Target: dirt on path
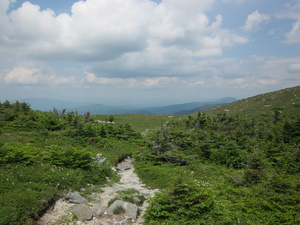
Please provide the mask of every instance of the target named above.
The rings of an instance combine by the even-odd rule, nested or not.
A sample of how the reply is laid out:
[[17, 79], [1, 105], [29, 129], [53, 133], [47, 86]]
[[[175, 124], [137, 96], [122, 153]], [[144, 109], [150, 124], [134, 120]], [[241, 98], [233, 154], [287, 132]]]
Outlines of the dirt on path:
[[101, 188], [100, 192], [95, 192], [89, 195], [88, 198], [89, 202], [87, 204], [93, 213], [93, 219], [89, 221], [82, 222], [75, 218], [70, 209], [74, 204], [70, 203], [63, 198], [58, 200], [55, 204], [37, 223], [37, 225], [55, 225], [59, 224], [80, 225], [110, 225], [121, 224], [125, 225], [136, 224], [142, 224], [143, 222], [142, 216], [144, 213], [148, 205], [147, 201], [144, 201], [139, 207], [139, 214], [138, 218], [134, 220], [129, 218], [126, 218], [125, 215], [120, 214], [116, 215], [110, 215], [106, 214], [106, 210], [108, 206], [108, 202], [112, 199], [116, 198], [119, 194], [117, 192], [132, 190], [134, 189], [140, 195], [144, 196], [147, 199], [153, 197], [158, 190], [149, 189], [142, 183], [138, 177], [134, 172], [134, 168], [131, 158], [128, 158], [116, 166], [117, 171], [121, 178], [119, 183], [115, 183]]

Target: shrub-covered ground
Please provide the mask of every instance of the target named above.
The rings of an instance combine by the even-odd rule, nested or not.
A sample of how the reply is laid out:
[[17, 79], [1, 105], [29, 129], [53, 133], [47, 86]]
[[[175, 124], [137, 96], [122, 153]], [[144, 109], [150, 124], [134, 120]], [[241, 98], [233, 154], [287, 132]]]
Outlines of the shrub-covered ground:
[[[33, 224], [49, 205], [70, 188], [76, 190], [89, 184], [104, 184], [107, 176], [117, 180], [116, 175], [108, 167], [116, 164], [126, 156], [131, 155], [135, 158], [136, 171], [145, 184], [154, 188], [158, 188], [162, 191], [151, 200], [145, 216], [145, 224], [300, 224], [300, 116], [296, 113], [286, 113], [275, 107], [271, 113], [258, 116], [241, 116], [224, 112], [212, 117], [202, 113], [185, 117], [141, 115], [92, 116], [88, 113], [79, 116], [76, 112], [59, 111], [43, 112], [31, 110], [28, 104], [19, 102], [11, 103], [7, 101], [0, 104], [0, 224]], [[100, 165], [94, 162], [93, 157], [101, 152], [109, 162], [105, 165]]]
[[139, 175], [149, 186], [161, 188], [163, 191], [152, 200], [145, 216], [146, 224], [300, 224], [300, 147], [300, 116], [286, 116], [278, 112], [274, 112], [273, 116], [253, 119], [244, 119], [237, 116], [231, 117], [221, 113], [215, 117], [210, 117], [200, 112], [196, 117], [190, 116], [186, 121], [169, 123], [162, 129], [158, 131], [149, 142], [149, 147], [147, 151], [137, 155], [136, 167]]
[[[100, 124], [94, 121], [88, 113], [82, 116], [74, 112], [59, 111], [55, 109], [51, 112], [32, 111], [27, 103], [11, 103], [7, 101], [0, 104], [0, 220], [0, 224], [33, 224], [53, 202], [69, 189], [77, 190], [90, 184], [99, 185], [106, 183], [106, 177], [118, 179], [109, 167], [116, 164], [135, 150], [140, 137], [139, 133], [134, 131], [129, 124], [120, 125]], [[107, 164], [101, 165], [93, 160], [96, 154], [103, 154], [107, 159]]]

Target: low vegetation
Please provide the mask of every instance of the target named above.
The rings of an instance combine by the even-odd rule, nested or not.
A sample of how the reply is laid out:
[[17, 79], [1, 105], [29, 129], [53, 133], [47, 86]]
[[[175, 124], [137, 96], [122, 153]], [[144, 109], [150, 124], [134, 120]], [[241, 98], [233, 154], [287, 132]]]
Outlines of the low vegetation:
[[[59, 111], [55, 109], [51, 112], [32, 111], [27, 103], [11, 103], [7, 101], [0, 104], [0, 224], [33, 224], [54, 201], [71, 188], [76, 190], [91, 184], [104, 184], [107, 177], [118, 179], [109, 167], [130, 155], [135, 158], [136, 172], [146, 185], [162, 190], [152, 199], [144, 217], [146, 224], [300, 224], [300, 218], [300, 140], [299, 93], [298, 87], [243, 100], [216, 109], [187, 116], [120, 115], [116, 116], [79, 115], [75, 112]], [[107, 158], [108, 163], [101, 165], [93, 160], [99, 152]], [[122, 200], [131, 202], [135, 193], [127, 192], [120, 195]]]
[[[100, 124], [94, 121], [89, 114], [79, 115], [75, 112], [60, 112], [55, 109], [51, 112], [32, 111], [27, 103], [11, 103], [7, 101], [0, 104], [0, 175], [1, 179], [0, 188], [0, 224], [33, 224], [44, 213], [46, 209], [64, 193], [70, 189], [78, 190], [88, 184], [100, 185], [107, 182], [106, 176], [116, 181], [117, 177], [109, 167], [116, 164], [125, 157], [132, 154], [133, 150], [137, 149], [136, 145], [141, 135], [132, 129], [130, 125], [122, 125]], [[94, 161], [95, 155], [101, 153], [107, 158], [108, 163], [102, 165]]]
[[262, 117], [267, 116], [272, 114], [276, 111], [283, 113], [286, 115], [295, 115], [299, 113], [300, 107], [300, 88], [298, 85], [297, 87], [289, 88], [273, 92], [263, 94], [240, 100], [230, 104], [221, 107], [217, 107], [206, 111], [206, 115], [215, 115], [225, 113], [229, 115], [238, 115], [241, 117], [246, 117], [250, 118], [257, 117]]
[[209, 117], [200, 112], [196, 118], [191, 117], [184, 122], [167, 124], [163, 129], [159, 130], [149, 143], [149, 150], [136, 156], [138, 173], [151, 187], [165, 188], [163, 192], [152, 199], [145, 218], [147, 224], [240, 224], [295, 224], [300, 222], [299, 193], [300, 182], [299, 178], [300, 166], [299, 158], [300, 154], [299, 148], [300, 140], [299, 136], [300, 124], [300, 117], [272, 117], [252, 120], [228, 116], [224, 114], [213, 117]]

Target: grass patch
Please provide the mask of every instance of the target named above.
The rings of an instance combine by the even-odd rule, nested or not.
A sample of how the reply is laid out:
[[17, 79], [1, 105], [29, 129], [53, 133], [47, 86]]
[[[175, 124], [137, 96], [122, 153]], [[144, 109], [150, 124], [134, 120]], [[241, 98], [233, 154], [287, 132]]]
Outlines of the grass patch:
[[[42, 164], [31, 166], [26, 166], [18, 164], [0, 166], [0, 177], [1, 181], [0, 188], [0, 212], [1, 224], [34, 224], [34, 221], [46, 210], [49, 205], [59, 198], [64, 191], [70, 188], [77, 189], [86, 186], [86, 183], [90, 181], [91, 175], [87, 172], [80, 170], [68, 169], [46, 164]], [[96, 181], [100, 182], [104, 179], [92, 179]]]
[[138, 175], [145, 184], [150, 187], [154, 189], [158, 188], [159, 189], [170, 187], [175, 179], [182, 169], [171, 164], [163, 164], [157, 165], [156, 163], [137, 160], [136, 160], [135, 164], [135, 168]]

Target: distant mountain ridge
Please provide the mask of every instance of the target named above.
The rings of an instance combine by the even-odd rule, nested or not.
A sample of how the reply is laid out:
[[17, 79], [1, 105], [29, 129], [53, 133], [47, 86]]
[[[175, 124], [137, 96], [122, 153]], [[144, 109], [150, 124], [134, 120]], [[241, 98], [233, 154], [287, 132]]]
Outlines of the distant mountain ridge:
[[89, 105], [90, 103], [77, 102], [61, 100], [57, 99], [41, 98], [26, 98], [18, 100], [20, 102], [24, 102], [29, 103], [32, 109], [36, 110], [45, 111], [49, 111], [53, 109], [54, 107], [61, 110], [62, 109], [76, 108], [76, 107], [80, 106]]
[[[199, 108], [204, 106], [207, 105], [221, 105], [231, 103], [238, 100], [238, 99], [230, 97], [226, 97], [215, 101], [207, 102], [195, 102], [187, 103], [172, 105], [161, 107], [157, 107], [145, 108], [144, 110], [151, 112], [153, 114], [160, 114], [164, 115], [171, 114], [182, 114], [180, 115], [190, 114], [191, 111], [194, 111], [193, 112]], [[201, 110], [200, 108], [199, 112]], [[183, 112], [187, 111], [186, 112], [186, 113]]]
[[200, 111], [204, 111], [218, 107], [229, 103], [221, 103], [217, 104], [208, 104], [195, 108], [191, 110], [183, 110], [175, 113], [173, 114], [180, 115], [187, 115], [199, 112]]
[[79, 114], [84, 114], [85, 112], [89, 112], [93, 115], [100, 114], [100, 115], [119, 114], [157, 114], [161, 115], [176, 114], [189, 114], [194, 112], [198, 110], [207, 109], [221, 105], [230, 103], [239, 100], [232, 97], [223, 98], [211, 101], [197, 102], [191, 102], [187, 103], [170, 105], [166, 106], [146, 107], [119, 106], [112, 106], [100, 104], [91, 104], [79, 102], [74, 102], [52, 99], [45, 99], [31, 98], [18, 100], [21, 102], [26, 102], [30, 104], [32, 109], [44, 111], [51, 111], [54, 107], [59, 110], [65, 109], [68, 111], [73, 111], [77, 110]]

